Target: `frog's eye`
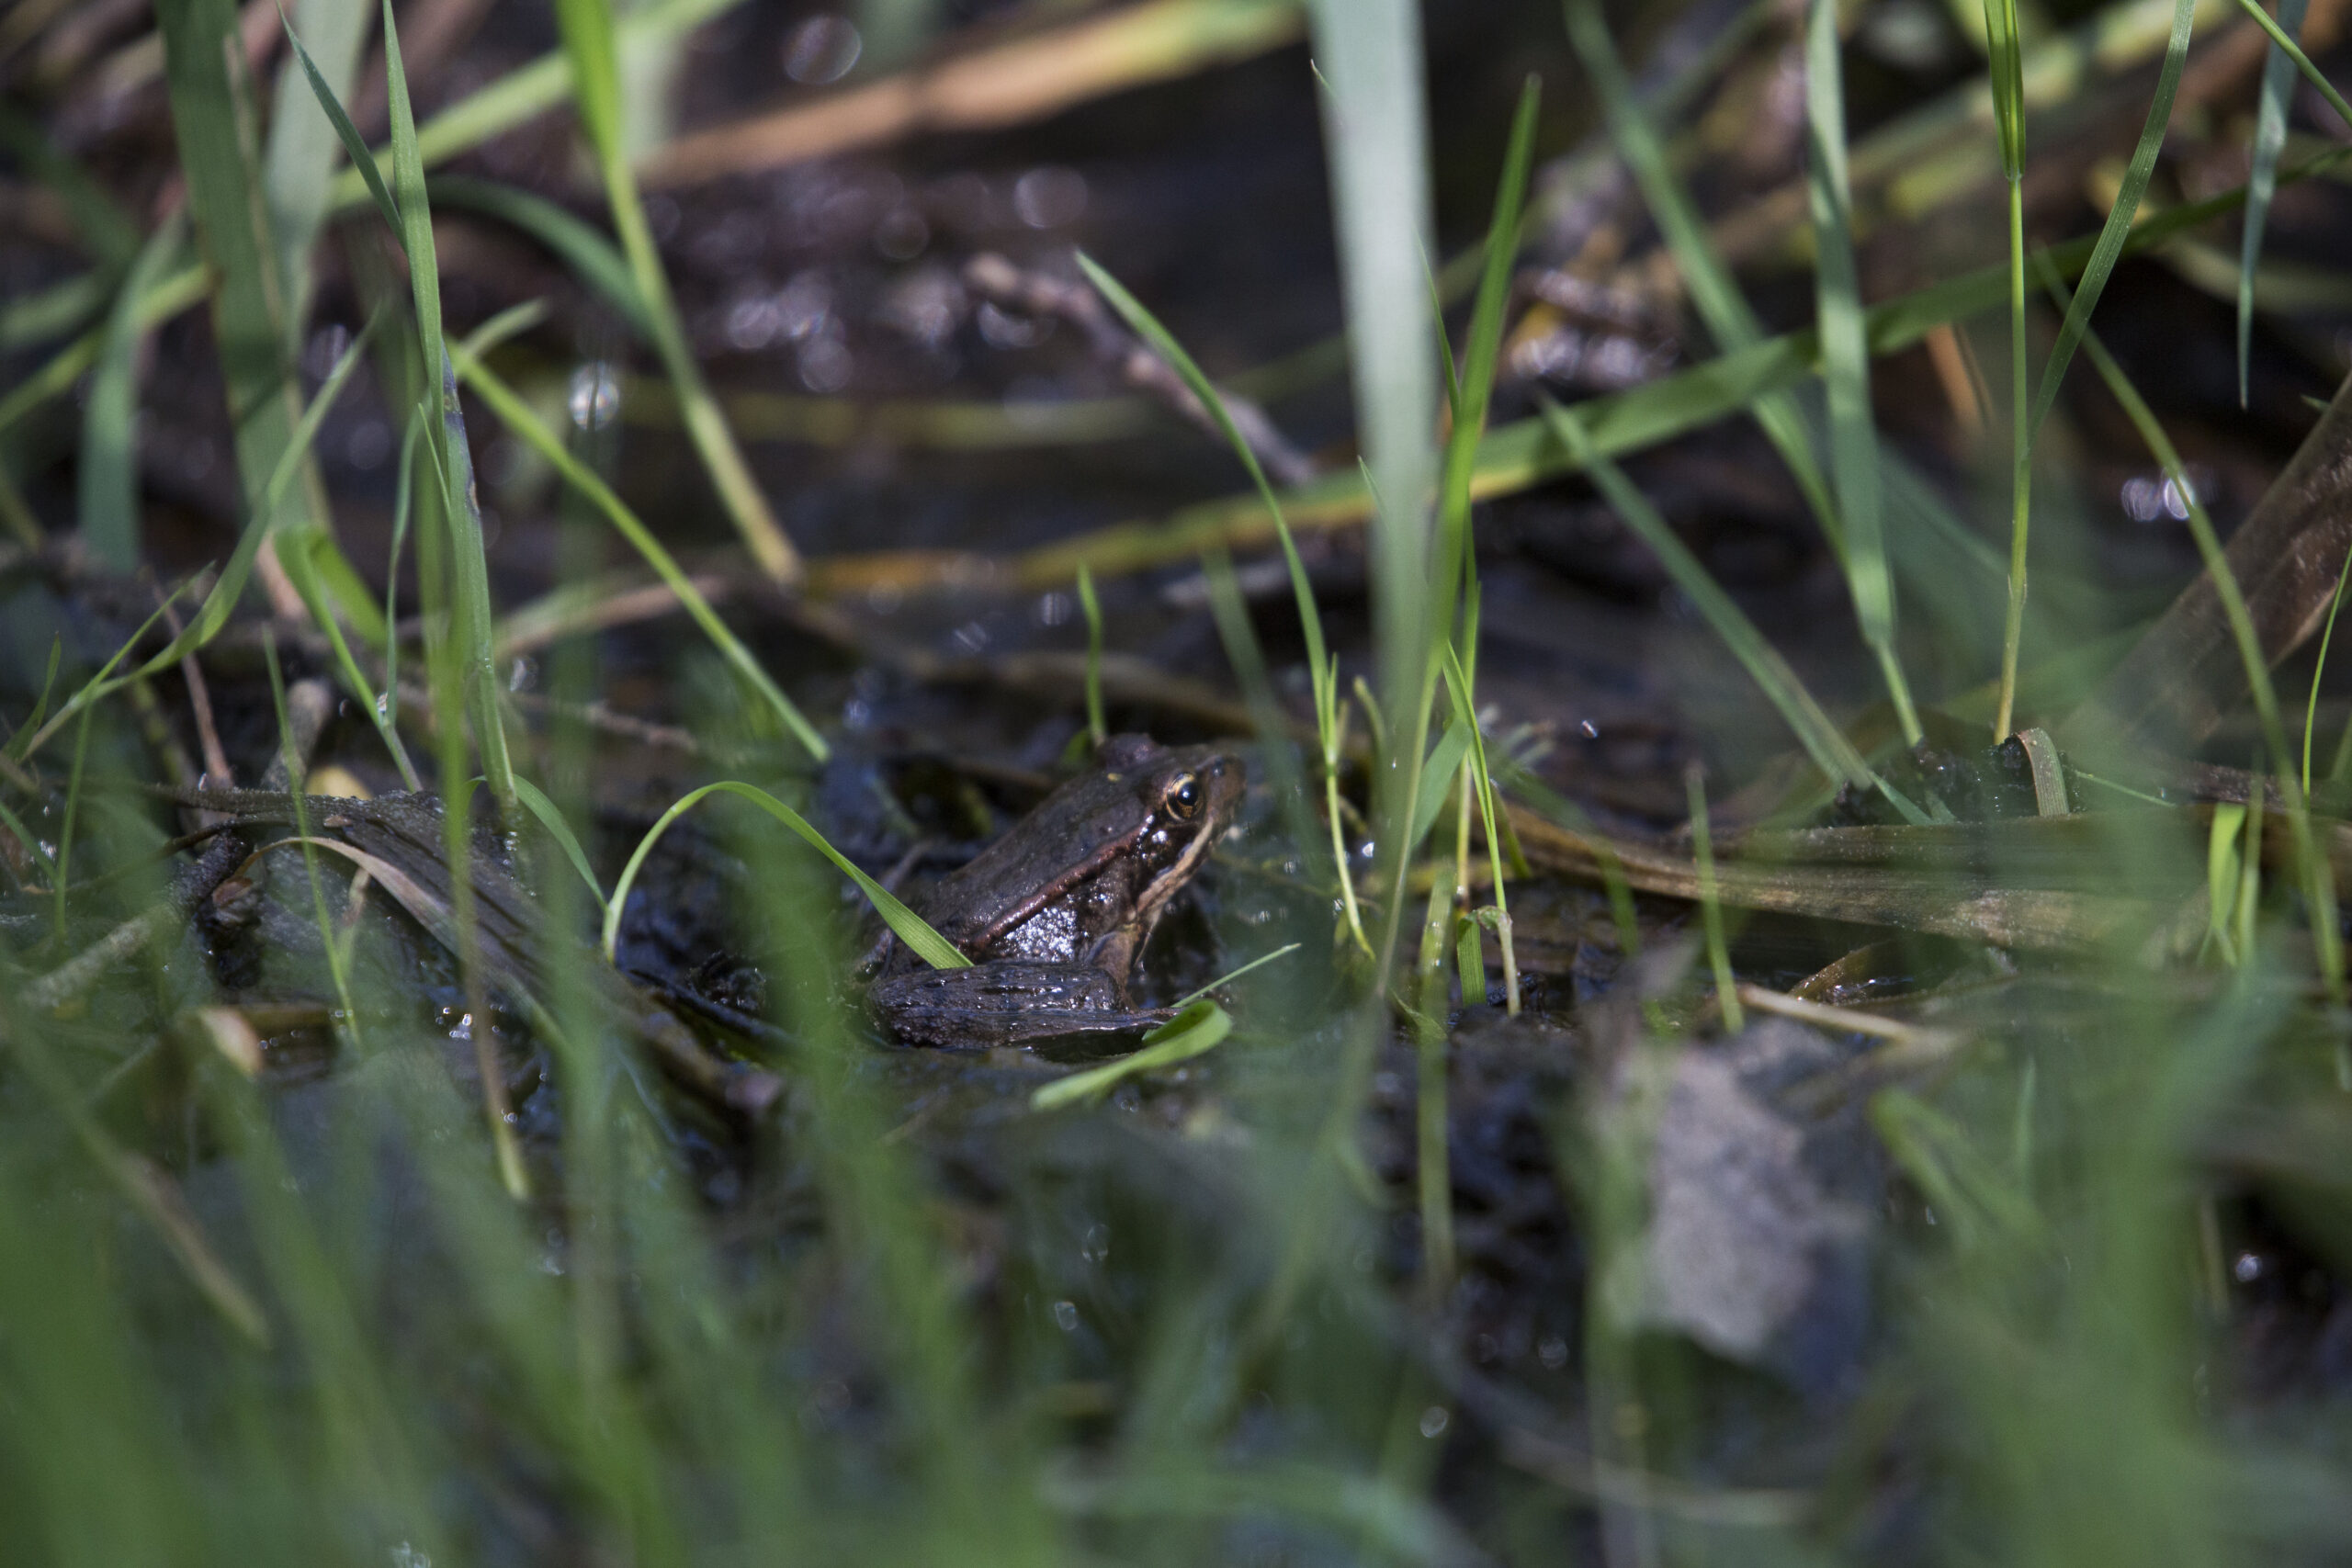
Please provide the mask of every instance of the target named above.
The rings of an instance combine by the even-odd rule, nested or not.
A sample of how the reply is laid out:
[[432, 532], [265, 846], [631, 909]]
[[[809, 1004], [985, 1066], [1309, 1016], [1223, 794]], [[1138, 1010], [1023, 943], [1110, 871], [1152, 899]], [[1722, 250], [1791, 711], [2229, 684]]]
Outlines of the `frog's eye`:
[[1194, 774], [1187, 773], [1180, 776], [1167, 795], [1168, 804], [1175, 815], [1181, 818], [1189, 819], [1196, 813], [1200, 801], [1200, 786]]

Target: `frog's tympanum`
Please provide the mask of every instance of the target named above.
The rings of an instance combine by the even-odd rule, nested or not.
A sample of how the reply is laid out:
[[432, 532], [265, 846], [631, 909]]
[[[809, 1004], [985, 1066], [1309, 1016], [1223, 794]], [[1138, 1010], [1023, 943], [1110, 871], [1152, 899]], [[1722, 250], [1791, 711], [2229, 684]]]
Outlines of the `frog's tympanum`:
[[1245, 784], [1243, 762], [1209, 746], [1166, 750], [1144, 736], [1122, 735], [1102, 744], [1096, 771], [1065, 784], [981, 854], [935, 885], [916, 910], [973, 962], [969, 968], [934, 970], [896, 942], [869, 998], [879, 1020], [907, 1041], [947, 1046], [1016, 1043], [1074, 1034], [1139, 1032], [1164, 1021], [1166, 1014], [1132, 1006], [1126, 984], [1152, 930], [1175, 894], [1192, 879], [1233, 818]]

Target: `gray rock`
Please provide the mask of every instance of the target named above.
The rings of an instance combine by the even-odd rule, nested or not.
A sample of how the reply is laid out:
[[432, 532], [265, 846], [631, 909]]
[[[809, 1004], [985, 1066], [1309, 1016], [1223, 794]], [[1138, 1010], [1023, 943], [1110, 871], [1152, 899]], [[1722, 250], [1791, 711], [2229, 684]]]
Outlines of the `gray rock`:
[[1767, 1017], [1723, 1045], [1689, 1045], [1677, 1059], [1651, 1146], [1649, 1224], [1636, 1318], [1641, 1325], [1679, 1333], [1724, 1359], [1775, 1372], [1808, 1393], [1828, 1393], [1857, 1360], [1867, 1319], [1868, 1258], [1872, 1210], [1861, 1201], [1878, 1179], [1874, 1161], [1846, 1149], [1849, 1130], [1831, 1122], [1802, 1122], [1776, 1103], [1782, 1090], [1838, 1064], [1844, 1054], [1828, 1038], [1790, 1021]]

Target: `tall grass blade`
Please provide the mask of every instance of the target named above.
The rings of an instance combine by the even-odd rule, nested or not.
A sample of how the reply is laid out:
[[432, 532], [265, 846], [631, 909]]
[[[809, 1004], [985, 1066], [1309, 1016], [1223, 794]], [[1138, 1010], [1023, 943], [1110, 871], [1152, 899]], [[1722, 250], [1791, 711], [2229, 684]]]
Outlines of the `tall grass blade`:
[[[264, 152], [262, 186], [277, 249], [277, 270], [286, 286], [285, 319], [290, 353], [299, 347], [311, 294], [311, 250], [328, 209], [339, 133], [322, 109], [322, 103], [349, 92], [372, 18], [364, 0], [291, 0], [319, 53], [302, 52], [302, 73], [283, 70], [277, 82], [268, 140]], [[282, 22], [290, 38], [293, 25], [288, 17]]]
[[107, 323], [104, 347], [89, 381], [77, 467], [79, 517], [83, 538], [96, 558], [112, 570], [128, 574], [140, 561], [141, 531], [137, 437], [136, 353], [142, 335], [138, 305], [178, 260], [187, 231], [183, 214], [174, 214], [144, 243], [125, 276]]
[[2267, 752], [2279, 763], [2278, 779], [2286, 802], [2297, 867], [2302, 878], [2321, 977], [2332, 999], [2341, 1006], [2346, 995], [2346, 964], [2332, 863], [2316, 843], [2307, 800], [2290, 761], [2276, 693], [2251, 615], [2203, 503], [2160, 422], [2094, 333], [2086, 331], [2082, 344], [2097, 369], [2189, 510], [2188, 525], [2245, 666]]
[[363, 182], [366, 197], [370, 197], [396, 241], [405, 249], [406, 238], [399, 209], [385, 182], [376, 155], [367, 146], [341, 101], [341, 91], [332, 85], [295, 30], [290, 20], [281, 15], [286, 36], [317, 106], [343, 146], [353, 165], [352, 177]]
[[[2196, 0], [2176, 0], [2172, 28], [2149, 112], [2092, 254], [2073, 295], [2035, 394], [2029, 437], [2037, 435], [2052, 405], [2069, 363], [2122, 250], [2161, 150], [2190, 39]], [[2245, 288], [2251, 288], [2250, 263]]]
[[1857, 619], [1863, 640], [1878, 658], [1907, 744], [1917, 745], [1924, 734], [1896, 654], [1894, 591], [1883, 540], [1883, 490], [1871, 393], [1870, 354], [1853, 238], [1837, 6], [1833, 0], [1812, 0], [1805, 38], [1808, 189], [1815, 246], [1817, 320], [1828, 420], [1831, 468]]
[[[1753, 349], [1765, 341], [1761, 325], [1715, 249], [1709, 231], [1674, 172], [1666, 146], [1637, 100], [1597, 0], [1564, 0], [1570, 41], [1602, 101], [1612, 135], [1676, 263], [1693, 303], [1722, 355]], [[1816, 458], [1811, 423], [1790, 393], [1776, 389], [1758, 392], [1749, 410], [1788, 468], [1846, 572], [1866, 641], [1873, 648], [1898, 713], [1916, 712], [1906, 681], [1892, 649], [1893, 591], [1886, 570], [1883, 547], [1858, 558], [1852, 549], [1846, 522]], [[1870, 618], [1883, 605], [1886, 637], [1872, 638]]]
[[1698, 871], [1701, 911], [1705, 942], [1725, 1032], [1736, 1035], [1744, 1029], [1745, 1020], [1726, 943], [1721, 903], [1716, 894], [1713, 854], [1704, 785], [1701, 771], [1694, 765], [1685, 773], [1694, 863]]
[[2290, 58], [2301, 73], [2324, 97], [2340, 118], [2352, 124], [2352, 106], [2318, 69], [2294, 39], [2287, 34], [2254, 0], [2238, 0], [2239, 6], [2270, 37], [2273, 46]]
[[2010, 550], [1998, 694], [1993, 728], [1996, 744], [2007, 738], [2013, 727], [2016, 686], [2026, 600], [2030, 500], [2030, 456], [2033, 424], [2030, 405], [2026, 328], [2026, 270], [2022, 190], [2026, 107], [2021, 65], [2021, 40], [2016, 0], [1984, 0], [1990, 83], [2003, 175], [2007, 186], [2009, 254], [2007, 274], [2011, 332], [2012, 460], [2012, 508]]
[[1556, 436], [1586, 469], [1621, 520], [1656, 554], [1668, 574], [1767, 696], [1824, 776], [1841, 785], [1872, 786], [1880, 784], [1855, 748], [1812, 698], [1794, 672], [1614, 463], [1599, 453], [1574, 412], [1545, 398], [1542, 407]]
[[[2258, 101], [2256, 136], [2252, 149], [2247, 197], [2242, 230], [2236, 328], [2239, 397], [2242, 409], [2248, 400], [2255, 276], [2260, 258], [2269, 209], [2275, 193], [2278, 161], [2285, 143], [2288, 114], [2296, 69], [2293, 60], [2274, 45], [2267, 56]], [[2300, 39], [2308, 0], [2278, 0], [2278, 20], [2282, 31]]]
[[659, 338], [648, 306], [626, 259], [605, 236], [556, 203], [519, 187], [469, 176], [445, 175], [427, 181], [427, 194], [436, 207], [464, 209], [507, 222], [544, 246], [650, 345]]
[[1485, 429], [1509, 297], [1541, 96], [1540, 81], [1531, 76], [1522, 86], [1487, 236], [1485, 259], [1458, 378], [1453, 380], [1453, 422], [1442, 459], [1440, 492], [1442, 543], [1434, 574], [1435, 637], [1450, 637], [1456, 593], [1472, 546], [1469, 536], [1472, 476]]
[[539, 418], [526, 400], [462, 345], [458, 359], [465, 382], [508, 429], [553, 467], [561, 477], [606, 517], [679, 598], [684, 607], [729, 663], [775, 716], [779, 724], [820, 763], [831, 758], [831, 747], [723, 621], [651, 532], [594, 470], [585, 466]]
[[761, 569], [779, 583], [796, 581], [802, 572], [799, 557], [772, 512], [695, 359], [643, 209], [626, 147], [616, 31], [609, 0], [555, 0], [558, 20], [572, 73], [575, 104], [603, 178], [611, 215], [665, 370], [673, 382], [686, 429], [736, 528]]
[[1101, 747], [1108, 734], [1103, 707], [1101, 675], [1103, 638], [1102, 610], [1091, 571], [1081, 564], [1076, 579], [1077, 592], [1087, 627], [1088, 642], [1085, 679], [1085, 703], [1088, 725], [1087, 732], [1095, 746]]
[[[214, 274], [213, 327], [235, 438], [239, 470], [248, 495], [261, 495], [290, 441], [296, 420], [297, 386], [291, 372], [275, 239], [266, 232], [257, 150], [250, 139], [254, 112], [237, 39], [235, 9], [229, 0], [179, 0], [158, 7], [172, 115], [198, 241]], [[282, 491], [264, 525], [268, 535], [302, 526], [313, 512], [315, 484]], [[266, 558], [264, 575], [279, 611], [300, 613], [289, 589]]]
[[444, 333], [435, 243], [407, 83], [390, 0], [383, 0], [382, 22], [394, 167], [394, 193], [409, 268], [428, 404], [435, 413], [425, 437], [444, 488], [440, 498], [452, 545], [450, 566], [457, 615], [454, 637], [484, 774], [502, 812], [512, 812], [517, 799], [492, 661], [492, 615], [486, 559], [468, 439]]
[[1277, 496], [1255, 454], [1232, 420], [1219, 391], [1168, 330], [1109, 273], [1082, 252], [1076, 258], [1089, 280], [1133, 331], [1172, 367], [1216, 423], [1252, 480], [1272, 520], [1289, 570], [1310, 669], [1318, 671], [1327, 661], [1324, 635], [1312, 588]]
[[[1434, 338], [1422, 301], [1431, 225], [1419, 13], [1410, 0], [1309, 0], [1313, 52], [1326, 90], [1319, 97], [1331, 177], [1354, 408], [1374, 492], [1386, 502], [1374, 520], [1371, 544], [1379, 694], [1394, 753], [1378, 777], [1408, 786], [1427, 742], [1430, 630], [1431, 514], [1439, 384]], [[1395, 928], [1402, 917], [1401, 876], [1408, 850], [1395, 832], [1411, 814], [1404, 791], [1384, 784], [1378, 840], [1389, 885], [1389, 940], [1376, 946], [1384, 955], [1393, 952]]]

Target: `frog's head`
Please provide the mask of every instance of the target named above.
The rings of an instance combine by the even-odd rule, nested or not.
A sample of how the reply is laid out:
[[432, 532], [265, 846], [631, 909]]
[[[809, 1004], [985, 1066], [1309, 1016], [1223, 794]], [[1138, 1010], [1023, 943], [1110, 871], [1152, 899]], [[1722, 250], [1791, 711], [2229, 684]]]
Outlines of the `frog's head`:
[[1105, 741], [1099, 753], [1104, 782], [1120, 786], [1142, 809], [1128, 849], [1137, 874], [1133, 877], [1134, 919], [1148, 931], [1168, 902], [1196, 874], [1213, 845], [1232, 824], [1246, 785], [1246, 767], [1238, 757], [1213, 746], [1165, 749], [1144, 736], [1121, 735]]

